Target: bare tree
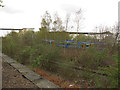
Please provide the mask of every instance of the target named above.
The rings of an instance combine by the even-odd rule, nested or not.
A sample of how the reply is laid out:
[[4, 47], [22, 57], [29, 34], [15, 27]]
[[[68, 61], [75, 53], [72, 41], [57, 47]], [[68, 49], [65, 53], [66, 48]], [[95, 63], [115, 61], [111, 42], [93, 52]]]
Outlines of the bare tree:
[[[99, 33], [102, 33], [98, 35], [97, 34], [97, 38], [100, 40], [98, 41], [104, 41], [105, 37], [108, 36], [110, 37], [112, 35], [111, 32], [111, 27], [101, 25], [97, 27], [96, 26], [96, 31], [97, 29]], [[106, 34], [101, 34], [104, 33]]]
[[113, 30], [115, 41], [114, 39], [113, 48], [116, 44], [117, 43], [118, 43], [120, 36], [119, 37], [120, 33], [120, 26], [116, 25], [114, 25], [112, 30]]
[[[75, 20], [77, 27], [76, 31], [77, 29], [77, 33], [78, 32], [80, 28], [80, 22], [82, 18], [82, 10], [80, 8], [79, 10], [75, 12]], [[78, 37], [78, 34], [77, 35]], [[77, 40], [76, 39], [76, 41], [77, 41]]]
[[68, 31], [68, 24], [70, 20], [70, 14], [67, 14], [66, 16], [66, 20], [65, 21], [66, 25], [65, 30]]
[[75, 15], [76, 13], [76, 19], [77, 29], [77, 33], [79, 31], [80, 25], [80, 21], [82, 17], [82, 10], [80, 9], [77, 11], [76, 11]]

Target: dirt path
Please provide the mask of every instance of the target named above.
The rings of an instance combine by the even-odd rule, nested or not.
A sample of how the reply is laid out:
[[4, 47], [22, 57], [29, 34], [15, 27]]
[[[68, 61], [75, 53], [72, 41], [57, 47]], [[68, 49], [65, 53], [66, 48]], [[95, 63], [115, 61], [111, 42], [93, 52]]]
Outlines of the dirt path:
[[2, 88], [39, 88], [27, 79], [23, 77], [21, 73], [20, 73], [14, 68], [7, 63], [6, 62], [2, 62]]

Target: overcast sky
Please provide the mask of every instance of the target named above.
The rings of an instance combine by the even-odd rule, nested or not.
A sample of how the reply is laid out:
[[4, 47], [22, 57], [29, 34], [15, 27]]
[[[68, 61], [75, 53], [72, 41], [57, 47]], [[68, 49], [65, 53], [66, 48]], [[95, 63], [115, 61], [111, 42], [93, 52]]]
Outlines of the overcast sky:
[[[71, 19], [73, 13], [80, 8], [82, 9], [83, 13], [82, 12], [83, 16], [82, 27], [80, 30], [81, 31], [87, 32], [94, 31], [95, 27], [98, 26], [102, 25], [106, 26], [111, 26], [115, 24], [118, 20], [118, 3], [120, 0], [3, 0], [3, 4], [6, 6], [3, 8], [0, 7], [0, 28], [37, 28], [34, 30], [38, 30], [39, 26], [40, 28], [41, 16], [46, 12], [44, 11], [48, 11], [52, 16], [56, 11], [58, 14], [64, 22], [65, 17], [67, 13], [71, 14]], [[6, 34], [7, 31], [2, 31], [1, 33], [0, 31], [0, 35], [2, 35]], [[75, 31], [75, 28], [74, 30], [71, 31]], [[73, 25], [74, 27], [74, 24]]]

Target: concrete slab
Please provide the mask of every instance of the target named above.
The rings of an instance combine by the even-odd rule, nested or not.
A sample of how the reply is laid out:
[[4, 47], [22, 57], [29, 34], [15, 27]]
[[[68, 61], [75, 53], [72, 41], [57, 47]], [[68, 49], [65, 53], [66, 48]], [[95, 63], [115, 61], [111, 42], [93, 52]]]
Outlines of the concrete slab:
[[11, 63], [11, 65], [17, 69], [26, 68], [25, 66], [19, 63]]
[[60, 88], [60, 87], [45, 79], [41, 79], [39, 80], [34, 81], [36, 82], [32, 82], [34, 83], [40, 88]]
[[27, 68], [21, 68], [17, 70], [24, 75], [25, 75], [29, 73], [33, 73], [34, 72]]
[[3, 54], [2, 56], [3, 60], [9, 63], [16, 63], [16, 61], [9, 57]]
[[11, 64], [12, 63], [17, 63], [15, 60], [7, 58], [4, 59], [4, 60]]
[[41, 78], [40, 75], [37, 74], [33, 72], [34, 73], [28, 73], [25, 75], [24, 76], [31, 81], [32, 81], [32, 82]]

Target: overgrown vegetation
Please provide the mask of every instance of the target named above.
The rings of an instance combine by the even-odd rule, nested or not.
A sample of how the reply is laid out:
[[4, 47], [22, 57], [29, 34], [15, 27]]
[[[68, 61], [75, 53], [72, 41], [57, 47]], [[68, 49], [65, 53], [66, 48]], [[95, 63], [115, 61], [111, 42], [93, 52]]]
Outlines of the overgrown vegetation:
[[[91, 88], [92, 87], [110, 88], [114, 88], [118, 87], [118, 60], [118, 53], [117, 49], [118, 47], [118, 43], [115, 43], [113, 51], [113, 42], [108, 41], [108, 35], [107, 37], [100, 40], [94, 37], [82, 35], [77, 36], [73, 38], [69, 34], [62, 30], [55, 33], [54, 32], [50, 33], [49, 28], [51, 21], [50, 17], [48, 18], [43, 18], [42, 22], [42, 26], [39, 31], [36, 32], [28, 30], [18, 31], [20, 32], [15, 32], [13, 31], [4, 37], [2, 39], [2, 52], [13, 58], [19, 62], [26, 65], [30, 65], [34, 68], [43, 69], [62, 76], [63, 77], [69, 80], [75, 81], [78, 83], [79, 79], [81, 78], [89, 82]], [[94, 42], [104, 42], [107, 44], [101, 50], [97, 49], [97, 46], [92, 46], [87, 49], [73, 48], [53, 47], [47, 42], [41, 40], [45, 40], [46, 39], [50, 39], [62, 41], [69, 40], [87, 41]], [[57, 20], [56, 21], [57, 22], [59, 21], [59, 25], [61, 20]], [[54, 27], [55, 32], [58, 29]], [[56, 22], [54, 21], [54, 24], [58, 24]], [[63, 29], [62, 26], [58, 27]], [[48, 13], [47, 14], [49, 17]], [[102, 75], [99, 74], [104, 74]]]
[[[47, 43], [44, 42], [44, 44], [40, 39], [39, 41], [35, 38], [39, 37], [37, 33], [42, 33], [40, 32], [27, 31], [23, 31], [18, 33], [16, 32], [12, 32], [5, 37], [3, 37], [2, 44], [3, 53], [4, 53], [20, 62], [20, 63], [33, 66], [33, 68], [39, 68], [52, 72], [57, 73], [63, 77], [70, 80], [76, 80], [76, 78], [82, 78], [86, 80], [91, 81], [92, 79], [92, 82], [90, 82], [90, 85], [92, 85], [93, 81], [97, 84], [93, 84], [93, 87], [117, 87], [118, 85], [118, 64], [118, 56], [116, 52], [112, 55], [110, 53], [108, 48], [104, 48], [104, 50], [98, 50], [94, 48], [96, 47], [89, 47], [89, 48], [85, 50], [81, 49], [56, 47], [53, 47]], [[103, 76], [89, 72], [91, 70], [101, 73], [107, 74], [109, 76]], [[75, 67], [79, 68], [83, 68], [86, 70], [76, 70]], [[32, 33], [31, 35], [29, 34]], [[33, 36], [34, 34], [34, 38]]]

